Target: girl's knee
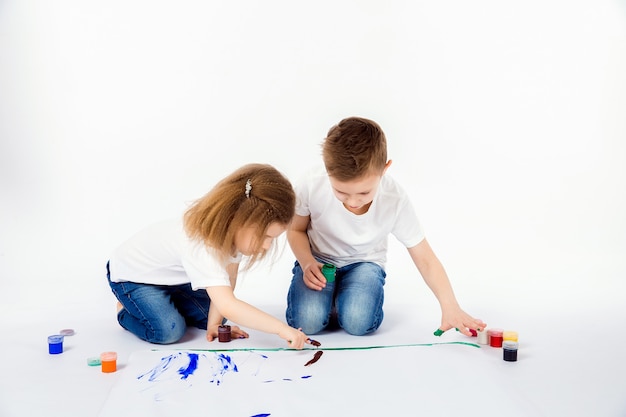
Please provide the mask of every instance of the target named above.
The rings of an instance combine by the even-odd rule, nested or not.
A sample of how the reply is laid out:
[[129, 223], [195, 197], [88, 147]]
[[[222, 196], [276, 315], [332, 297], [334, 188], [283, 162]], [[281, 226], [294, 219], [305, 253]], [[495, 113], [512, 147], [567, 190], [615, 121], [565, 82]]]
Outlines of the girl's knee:
[[171, 322], [162, 323], [159, 327], [151, 329], [149, 336], [148, 341], [152, 343], [159, 344], [170, 344], [178, 342], [184, 335], [186, 331], [186, 326], [184, 322], [176, 321], [169, 321]]
[[124, 327], [129, 330], [143, 340], [151, 343], [160, 344], [170, 344], [178, 342], [184, 335], [187, 327], [184, 319], [180, 316], [173, 315], [169, 317], [162, 317], [140, 320], [131, 321], [125, 320], [126, 322]]

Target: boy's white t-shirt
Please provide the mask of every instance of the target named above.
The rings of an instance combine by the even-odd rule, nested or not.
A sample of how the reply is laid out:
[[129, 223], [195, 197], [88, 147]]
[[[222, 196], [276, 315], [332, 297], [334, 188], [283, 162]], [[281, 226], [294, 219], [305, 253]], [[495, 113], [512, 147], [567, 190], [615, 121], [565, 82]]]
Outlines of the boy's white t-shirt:
[[310, 216], [310, 222], [307, 231], [313, 255], [325, 262], [332, 263], [339, 268], [357, 262], [373, 262], [384, 268], [387, 259], [388, 235], [392, 234], [407, 248], [415, 246], [424, 239], [424, 233], [413, 206], [406, 193], [395, 180], [385, 173], [381, 179], [380, 185], [369, 209], [365, 214], [357, 215], [347, 210], [334, 194], [327, 173], [322, 166], [309, 171], [295, 187], [297, 197], [296, 214], [302, 216]]
[[[176, 285], [190, 283], [194, 290], [213, 286], [230, 286], [230, 280], [224, 265], [200, 242], [192, 241], [184, 231], [182, 218], [159, 222], [144, 229], [133, 236], [117, 248], [110, 257], [109, 266], [112, 282], [131, 282], [160, 285]], [[240, 263], [242, 257], [240, 253], [238, 256], [230, 259], [228, 263]]]

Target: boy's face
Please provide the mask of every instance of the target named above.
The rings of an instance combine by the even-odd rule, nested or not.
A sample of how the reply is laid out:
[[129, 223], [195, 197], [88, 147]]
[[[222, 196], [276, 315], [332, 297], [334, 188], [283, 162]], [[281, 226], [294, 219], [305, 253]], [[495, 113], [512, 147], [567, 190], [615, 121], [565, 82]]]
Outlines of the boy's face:
[[329, 175], [329, 180], [335, 196], [341, 201], [346, 209], [355, 214], [363, 214], [367, 212], [373, 200], [383, 175], [370, 174], [357, 179], [346, 181], [340, 181]]

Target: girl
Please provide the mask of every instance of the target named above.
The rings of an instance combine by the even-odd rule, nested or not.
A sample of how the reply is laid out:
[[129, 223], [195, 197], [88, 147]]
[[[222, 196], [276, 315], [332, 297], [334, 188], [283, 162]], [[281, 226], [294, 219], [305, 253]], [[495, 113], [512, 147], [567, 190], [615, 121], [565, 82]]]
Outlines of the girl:
[[[249, 268], [275, 247], [275, 239], [285, 231], [295, 212], [295, 194], [289, 181], [271, 165], [250, 164], [242, 167], [221, 181], [207, 194], [192, 205], [181, 219], [166, 221], [153, 225], [135, 235], [114, 251], [107, 265], [108, 280], [113, 292], [119, 301], [117, 318], [121, 326], [142, 339], [152, 343], [164, 344], [175, 343], [184, 335], [187, 325], [207, 330], [206, 337], [209, 342], [218, 336], [218, 327], [226, 319], [256, 330], [276, 334], [288, 342], [290, 347], [301, 349], [308, 338], [304, 333], [236, 298], [234, 292], [239, 265], [244, 256], [248, 259], [244, 269]], [[248, 337], [247, 333], [236, 326], [232, 326], [232, 337]]]

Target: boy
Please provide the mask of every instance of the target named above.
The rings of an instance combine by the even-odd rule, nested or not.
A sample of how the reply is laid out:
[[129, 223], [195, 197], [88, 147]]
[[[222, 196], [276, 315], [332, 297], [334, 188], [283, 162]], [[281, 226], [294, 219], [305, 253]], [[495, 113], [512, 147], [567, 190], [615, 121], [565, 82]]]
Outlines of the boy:
[[[297, 260], [292, 271], [293, 276], [288, 295], [286, 317], [288, 324], [308, 334], [315, 334], [325, 329], [335, 317], [339, 326], [352, 335], [364, 335], [375, 331], [382, 324], [387, 242], [388, 235], [392, 234], [407, 247], [409, 254], [423, 278], [440, 303], [443, 319], [436, 335], [455, 327], [465, 335], [471, 336], [469, 329], [484, 329], [486, 324], [464, 312], [459, 306], [445, 270], [426, 240], [412, 205], [403, 189], [390, 177], [384, 175], [392, 161], [387, 159], [386, 138], [379, 125], [368, 119], [353, 117], [343, 120], [330, 129], [322, 147], [325, 168], [311, 172], [296, 187], [297, 198], [296, 215], [287, 233], [288, 241]], [[336, 266], [336, 280], [328, 283], [320, 269], [325, 262]]]

